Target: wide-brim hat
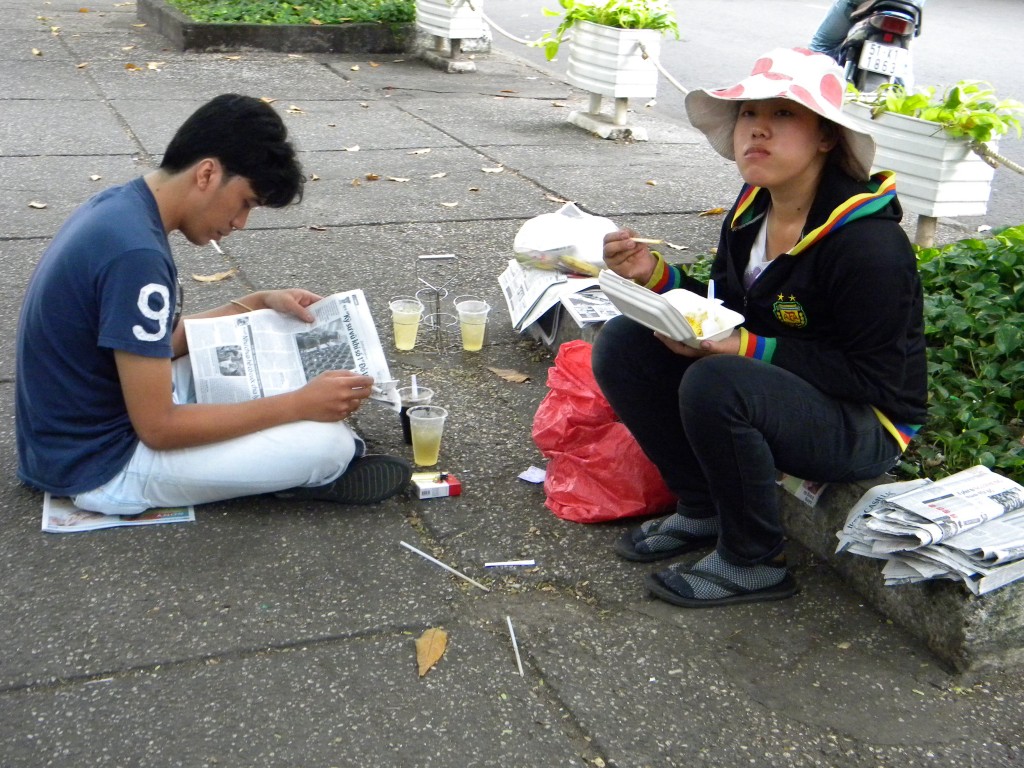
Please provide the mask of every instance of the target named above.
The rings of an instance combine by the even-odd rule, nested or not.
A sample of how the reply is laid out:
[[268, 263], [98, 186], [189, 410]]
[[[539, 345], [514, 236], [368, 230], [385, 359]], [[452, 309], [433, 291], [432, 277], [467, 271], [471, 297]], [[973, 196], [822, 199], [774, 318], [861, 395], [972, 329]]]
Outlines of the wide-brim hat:
[[734, 160], [733, 136], [740, 102], [781, 98], [796, 102], [838, 126], [842, 135], [841, 150], [844, 154], [844, 168], [855, 178], [866, 180], [869, 176], [875, 153], [875, 140], [842, 111], [845, 83], [844, 72], [829, 56], [800, 48], [786, 49], [779, 48], [766, 53], [756, 61], [749, 76], [737, 84], [726, 88], [693, 90], [685, 97], [685, 107], [691, 124], [705, 135], [714, 149], [727, 159]]

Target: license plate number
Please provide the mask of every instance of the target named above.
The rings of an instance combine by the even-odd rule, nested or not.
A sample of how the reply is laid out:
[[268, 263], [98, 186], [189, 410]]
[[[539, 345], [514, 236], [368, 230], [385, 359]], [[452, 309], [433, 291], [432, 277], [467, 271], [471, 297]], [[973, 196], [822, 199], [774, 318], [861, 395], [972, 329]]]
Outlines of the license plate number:
[[900, 77], [906, 73], [909, 62], [909, 52], [902, 48], [882, 45], [874, 42], [866, 41], [863, 45], [859, 61], [859, 68], [886, 75]]

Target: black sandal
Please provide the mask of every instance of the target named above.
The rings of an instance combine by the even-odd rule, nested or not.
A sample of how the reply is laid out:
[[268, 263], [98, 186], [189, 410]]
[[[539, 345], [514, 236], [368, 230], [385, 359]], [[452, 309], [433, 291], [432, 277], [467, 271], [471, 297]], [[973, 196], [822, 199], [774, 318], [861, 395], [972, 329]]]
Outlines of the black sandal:
[[[623, 534], [614, 546], [615, 553], [627, 560], [638, 562], [650, 562], [665, 559], [712, 546], [717, 542], [717, 535], [700, 537], [690, 535], [682, 531], [659, 531], [660, 524], [670, 516], [652, 522], [646, 532], [642, 526], [630, 530]], [[673, 539], [675, 543], [653, 551], [641, 546], [653, 538]]]
[[[681, 568], [678, 572], [668, 569], [648, 575], [645, 581], [647, 589], [656, 597], [678, 606], [692, 608], [708, 607], [786, 599], [795, 595], [799, 590], [797, 583], [788, 571], [778, 584], [758, 590], [749, 590], [720, 575], [695, 568]], [[691, 585], [681, 574], [689, 575], [715, 584], [731, 593], [723, 597], [702, 599], [696, 596]]]

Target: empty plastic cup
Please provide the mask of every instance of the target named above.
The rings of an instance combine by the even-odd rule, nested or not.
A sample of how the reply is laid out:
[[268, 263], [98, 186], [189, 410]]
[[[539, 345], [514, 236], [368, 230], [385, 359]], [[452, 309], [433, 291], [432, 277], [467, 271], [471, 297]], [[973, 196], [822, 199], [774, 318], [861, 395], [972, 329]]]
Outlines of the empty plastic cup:
[[448, 414], [447, 410], [437, 406], [422, 405], [413, 407], [408, 410], [413, 448], [413, 461], [418, 466], [433, 466], [438, 463], [441, 438], [446, 418]]
[[463, 349], [467, 351], [480, 351], [483, 345], [488, 315], [490, 307], [485, 301], [473, 299], [466, 299], [455, 304], [458, 314], [463, 345]]
[[420, 321], [424, 308], [423, 304], [417, 300], [409, 298], [392, 300], [389, 306], [392, 312], [396, 349], [405, 351], [412, 350], [415, 346]]

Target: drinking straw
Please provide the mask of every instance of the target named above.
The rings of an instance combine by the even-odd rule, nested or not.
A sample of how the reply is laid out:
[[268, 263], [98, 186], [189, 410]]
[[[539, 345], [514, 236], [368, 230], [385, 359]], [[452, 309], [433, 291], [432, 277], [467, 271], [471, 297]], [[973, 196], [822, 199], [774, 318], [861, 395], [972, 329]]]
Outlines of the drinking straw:
[[418, 397], [417, 374], [411, 374], [411, 396], [413, 400], [416, 400]]
[[514, 651], [519, 673], [522, 678], [524, 673], [517, 641], [510, 616], [506, 615], [507, 623]]
[[707, 299], [713, 301], [715, 297], [715, 288], [713, 279], [709, 279], [708, 284], [707, 293]]
[[487, 587], [483, 585], [455, 569], [438, 560], [407, 543], [400, 540], [400, 544], [404, 547], [470, 583], [486, 592], [491, 591]]

